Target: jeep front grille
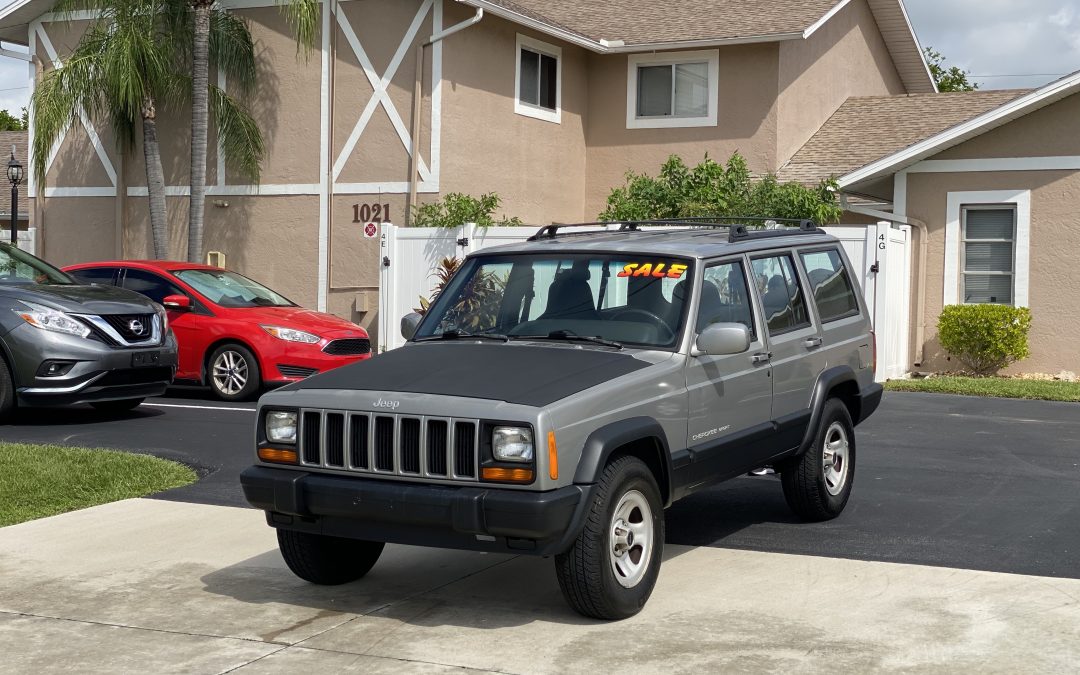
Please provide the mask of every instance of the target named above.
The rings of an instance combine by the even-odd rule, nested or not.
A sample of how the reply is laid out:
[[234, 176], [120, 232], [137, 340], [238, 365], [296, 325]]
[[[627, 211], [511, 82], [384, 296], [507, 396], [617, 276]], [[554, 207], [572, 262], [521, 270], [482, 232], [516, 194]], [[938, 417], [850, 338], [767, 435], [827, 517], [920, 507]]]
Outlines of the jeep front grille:
[[376, 475], [427, 477], [457, 480], [477, 480], [479, 421], [474, 419], [455, 419], [399, 414], [314, 410], [306, 410], [301, 413], [300, 445], [301, 465], [343, 470]]

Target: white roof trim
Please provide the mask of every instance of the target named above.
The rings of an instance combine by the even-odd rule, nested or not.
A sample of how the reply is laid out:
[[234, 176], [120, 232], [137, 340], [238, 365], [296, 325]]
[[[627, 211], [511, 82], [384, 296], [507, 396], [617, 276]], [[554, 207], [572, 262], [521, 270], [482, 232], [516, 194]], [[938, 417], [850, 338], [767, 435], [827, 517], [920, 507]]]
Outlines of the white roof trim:
[[802, 36], [805, 40], [811, 36], [851, 2], [851, 0], [841, 0], [819, 20], [803, 31]]
[[957, 125], [938, 134], [841, 177], [839, 181], [840, 187], [847, 187], [864, 181], [882, 177], [995, 128], [1012, 120], [1038, 110], [1080, 90], [1080, 70], [1036, 91], [1023, 96], [966, 122]]
[[[910, 17], [903, 0], [898, 0], [899, 7], [915, 45], [921, 55], [925, 54], [924, 50], [911, 22]], [[924, 56], [923, 61], [923, 66], [927, 77], [932, 84], [934, 92], [939, 92], [938, 85]]]

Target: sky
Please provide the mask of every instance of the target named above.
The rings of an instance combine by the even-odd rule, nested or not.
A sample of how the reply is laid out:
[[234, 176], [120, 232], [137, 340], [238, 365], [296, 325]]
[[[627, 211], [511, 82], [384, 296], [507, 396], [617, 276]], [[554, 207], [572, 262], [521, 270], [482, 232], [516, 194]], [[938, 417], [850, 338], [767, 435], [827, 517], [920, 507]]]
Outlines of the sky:
[[[931, 46], [946, 57], [946, 65], [956, 65], [970, 72], [983, 89], [995, 89], [1036, 87], [1080, 69], [1080, 0], [906, 0], [906, 5], [922, 46]], [[17, 115], [28, 99], [28, 67], [25, 62], [0, 56], [0, 109], [6, 109]], [[11, 49], [22, 48], [4, 44]]]

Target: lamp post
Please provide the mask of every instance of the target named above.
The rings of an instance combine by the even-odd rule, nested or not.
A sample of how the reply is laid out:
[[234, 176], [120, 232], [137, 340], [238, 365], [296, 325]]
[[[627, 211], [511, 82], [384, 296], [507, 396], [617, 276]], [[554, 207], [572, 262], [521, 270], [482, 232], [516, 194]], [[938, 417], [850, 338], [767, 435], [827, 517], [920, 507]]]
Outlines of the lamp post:
[[23, 165], [16, 159], [15, 152], [15, 147], [13, 144], [10, 159], [8, 166], [8, 177], [11, 184], [11, 219], [10, 242], [13, 246], [17, 246], [18, 198], [18, 189], [23, 177]]

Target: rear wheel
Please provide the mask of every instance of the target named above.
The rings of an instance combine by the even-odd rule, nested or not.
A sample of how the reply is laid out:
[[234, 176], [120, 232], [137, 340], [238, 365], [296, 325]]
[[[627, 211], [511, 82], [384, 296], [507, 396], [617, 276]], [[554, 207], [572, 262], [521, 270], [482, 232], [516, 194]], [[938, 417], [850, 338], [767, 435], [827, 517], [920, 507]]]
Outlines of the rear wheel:
[[825, 521], [840, 515], [849, 500], [855, 475], [855, 459], [856, 451], [854, 431], [849, 411], [842, 401], [830, 398], [825, 404], [817, 434], [811, 447], [801, 456], [791, 460], [782, 468], [782, 481], [785, 498], [788, 504], [797, 515], [808, 521]]
[[300, 578], [319, 585], [339, 585], [356, 580], [366, 575], [379, 559], [385, 543], [358, 540], [279, 529], [277, 535], [280, 552], [289, 569]]
[[130, 411], [138, 407], [146, 398], [136, 398], [134, 399], [125, 399], [119, 400], [91, 402], [90, 405], [94, 408], [101, 411], [111, 413], [118, 413]]
[[209, 357], [207, 378], [212, 390], [218, 398], [228, 401], [246, 400], [255, 395], [261, 385], [261, 376], [257, 360], [250, 350], [238, 344], [226, 344], [217, 348]]
[[647, 601], [655, 585], [661, 562], [664, 538], [663, 506], [655, 479], [646, 465], [635, 457], [625, 456], [617, 459], [606, 467], [598, 484], [584, 529], [568, 551], [555, 557], [556, 572], [564, 598], [574, 610], [586, 616], [610, 620], [627, 618], [639, 612]]

